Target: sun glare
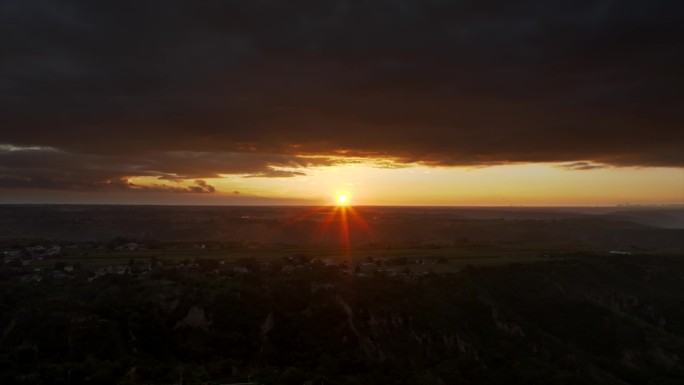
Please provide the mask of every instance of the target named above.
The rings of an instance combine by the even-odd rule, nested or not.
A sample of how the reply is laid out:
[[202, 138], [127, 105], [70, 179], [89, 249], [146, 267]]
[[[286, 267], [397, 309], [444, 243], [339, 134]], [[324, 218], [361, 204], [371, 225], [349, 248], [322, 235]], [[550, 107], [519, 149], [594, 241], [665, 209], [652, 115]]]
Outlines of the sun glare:
[[337, 197], [337, 204], [340, 206], [345, 206], [349, 204], [349, 201], [347, 196], [345, 195], [341, 195]]

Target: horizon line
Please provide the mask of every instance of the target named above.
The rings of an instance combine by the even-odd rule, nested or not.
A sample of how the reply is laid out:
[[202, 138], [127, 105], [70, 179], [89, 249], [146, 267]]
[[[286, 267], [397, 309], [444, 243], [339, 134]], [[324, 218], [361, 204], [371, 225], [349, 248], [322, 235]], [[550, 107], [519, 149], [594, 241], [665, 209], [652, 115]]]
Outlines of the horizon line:
[[[641, 204], [628, 204], [621, 203], [610, 205], [601, 204], [591, 205], [404, 205], [400, 204], [396, 205], [350, 205], [347, 207], [392, 208], [629, 208], [652, 207], [669, 207], [667, 208], [679, 207], [684, 208], [684, 203]], [[306, 208], [315, 207], [338, 207], [337, 205], [331, 204], [241, 204], [237, 205], [225, 204], [174, 204], [134, 203], [0, 203], [0, 206], [126, 206], [149, 207], [258, 207]]]

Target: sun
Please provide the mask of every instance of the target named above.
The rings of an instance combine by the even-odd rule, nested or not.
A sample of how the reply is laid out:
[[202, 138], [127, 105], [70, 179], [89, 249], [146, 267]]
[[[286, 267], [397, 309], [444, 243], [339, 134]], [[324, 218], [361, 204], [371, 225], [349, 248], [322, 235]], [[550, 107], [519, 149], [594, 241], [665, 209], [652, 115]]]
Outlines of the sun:
[[345, 195], [339, 195], [336, 200], [338, 206], [346, 206], [349, 204], [349, 200], [347, 196]]

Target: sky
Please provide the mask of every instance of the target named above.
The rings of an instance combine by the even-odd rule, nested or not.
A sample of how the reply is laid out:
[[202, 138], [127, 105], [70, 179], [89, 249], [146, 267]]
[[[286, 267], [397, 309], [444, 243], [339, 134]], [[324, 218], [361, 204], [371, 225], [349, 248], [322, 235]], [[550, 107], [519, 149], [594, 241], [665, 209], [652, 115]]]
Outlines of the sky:
[[332, 204], [336, 196], [347, 195], [353, 205], [487, 205], [572, 206], [630, 204], [684, 204], [684, 34], [684, 2], [660, 0], [568, 1], [381, 0], [235, 1], [84, 1], [0, 0], [0, 203], [112, 203], [116, 204], [305, 205]]

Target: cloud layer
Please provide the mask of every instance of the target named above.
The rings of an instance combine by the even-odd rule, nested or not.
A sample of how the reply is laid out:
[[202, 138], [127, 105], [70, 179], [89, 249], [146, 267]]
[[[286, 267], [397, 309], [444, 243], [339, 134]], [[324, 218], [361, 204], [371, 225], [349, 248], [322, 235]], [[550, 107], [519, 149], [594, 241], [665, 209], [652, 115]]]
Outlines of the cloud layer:
[[[271, 0], [237, 1], [70, 1], [0, 0], [0, 144], [0, 187], [82, 188], [138, 176], [193, 180], [226, 174], [279, 177], [296, 175], [309, 166], [334, 162], [324, 156], [337, 155], [391, 158], [398, 164], [416, 162], [432, 165], [491, 165], [515, 162], [566, 162], [572, 170], [592, 168], [596, 165], [684, 167], [684, 72], [684, 4], [670, 1], [491, 1], [395, 0], [363, 1], [324, 0], [289, 2]], [[320, 155], [324, 158], [303, 158], [299, 155]]]

